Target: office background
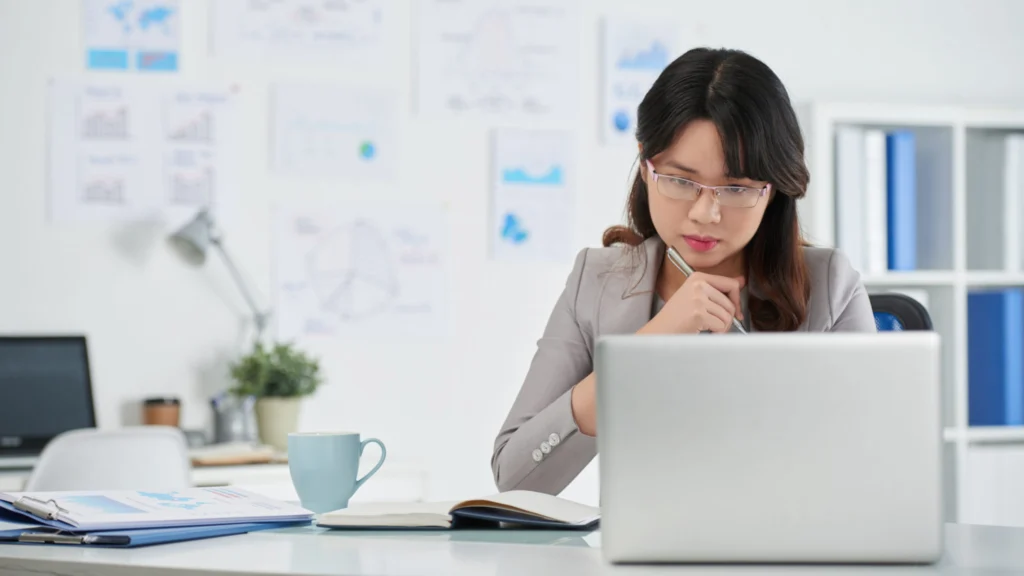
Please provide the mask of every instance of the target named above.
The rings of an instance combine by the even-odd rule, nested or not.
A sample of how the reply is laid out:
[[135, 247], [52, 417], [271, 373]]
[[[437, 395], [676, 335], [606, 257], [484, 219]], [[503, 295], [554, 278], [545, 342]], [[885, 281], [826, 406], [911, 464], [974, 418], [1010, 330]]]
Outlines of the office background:
[[[247, 345], [246, 306], [225, 269], [214, 259], [201, 269], [186, 265], [167, 245], [168, 223], [73, 223], [48, 221], [48, 83], [51, 79], [108, 78], [161, 86], [200, 81], [238, 86], [236, 208], [219, 216], [227, 245], [257, 287], [261, 303], [274, 304], [272, 224], [273, 208], [342, 197], [399, 205], [442, 204], [447, 214], [436, 226], [442, 231], [445, 320], [433, 335], [379, 334], [303, 340], [303, 348], [322, 358], [328, 382], [302, 410], [301, 430], [348, 429], [386, 440], [389, 463], [424, 471], [430, 499], [460, 498], [494, 490], [489, 467], [493, 437], [519, 387], [549, 313], [569, 271], [572, 256], [547, 262], [498, 262], [488, 254], [492, 130], [507, 127], [569, 130], [574, 144], [573, 246], [597, 246], [604, 227], [620, 221], [636, 152], [632, 144], [604, 144], [600, 138], [600, 23], [602, 18], [671, 19], [678, 23], [679, 46], [710, 45], [745, 49], [772, 66], [799, 103], [860, 102], [919, 106], [1024, 107], [1024, 33], [1024, 4], [1010, 0], [977, 2], [894, 0], [853, 3], [797, 1], [757, 2], [579, 1], [574, 25], [563, 33], [578, 45], [575, 91], [567, 97], [578, 104], [576, 115], [552, 123], [420, 114], [416, 109], [417, 1], [386, 2], [386, 50], [372, 61], [342, 58], [328, 63], [238, 62], [211, 54], [210, 2], [182, 0], [180, 73], [161, 75], [85, 71], [79, 3], [71, 0], [2, 0], [0, 4], [0, 192], [0, 270], [0, 329], [6, 333], [85, 333], [89, 338], [97, 418], [102, 428], [139, 423], [142, 398], [169, 394], [182, 398], [184, 428], [209, 427], [208, 397], [228, 387], [227, 366]], [[291, 178], [271, 173], [271, 88], [281, 82], [354, 85], [384, 90], [399, 97], [398, 135], [403, 152], [395, 181]], [[564, 494], [591, 504], [597, 501], [596, 468], [592, 465]], [[807, 228], [814, 230], [813, 210], [804, 210]]]

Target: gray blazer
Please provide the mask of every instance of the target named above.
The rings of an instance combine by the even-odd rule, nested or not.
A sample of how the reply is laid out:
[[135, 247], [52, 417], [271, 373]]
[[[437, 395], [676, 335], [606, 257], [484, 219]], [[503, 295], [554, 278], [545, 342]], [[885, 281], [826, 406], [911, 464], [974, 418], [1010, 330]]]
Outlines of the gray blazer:
[[[622, 247], [584, 249], [580, 252], [564, 289], [552, 312], [522, 387], [496, 439], [491, 464], [498, 490], [524, 489], [554, 494], [561, 492], [597, 454], [596, 439], [579, 432], [571, 411], [571, 388], [592, 372], [595, 343], [601, 335], [634, 333], [652, 319], [656, 280], [664, 254], [664, 244], [656, 237], [646, 241], [642, 248], [647, 263], [638, 262]], [[807, 247], [804, 253], [810, 271], [811, 291], [807, 319], [799, 330], [819, 332], [840, 331], [876, 331], [873, 312], [859, 274], [842, 253], [832, 249]]]

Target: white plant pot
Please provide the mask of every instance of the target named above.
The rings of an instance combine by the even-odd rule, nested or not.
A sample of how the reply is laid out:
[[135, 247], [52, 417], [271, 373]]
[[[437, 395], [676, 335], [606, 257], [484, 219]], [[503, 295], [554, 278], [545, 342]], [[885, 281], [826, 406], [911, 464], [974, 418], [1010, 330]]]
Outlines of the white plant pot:
[[293, 397], [266, 397], [258, 399], [255, 406], [258, 423], [259, 433], [261, 442], [283, 452], [287, 452], [288, 442], [288, 434], [296, 431], [297, 427], [301, 398]]

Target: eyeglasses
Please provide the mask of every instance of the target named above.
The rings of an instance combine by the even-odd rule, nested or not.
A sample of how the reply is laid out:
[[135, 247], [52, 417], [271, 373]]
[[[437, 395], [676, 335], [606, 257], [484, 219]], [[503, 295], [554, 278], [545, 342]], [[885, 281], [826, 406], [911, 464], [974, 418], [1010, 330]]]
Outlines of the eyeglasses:
[[768, 193], [771, 188], [771, 183], [767, 184], [762, 188], [757, 188], [738, 186], [707, 186], [694, 181], [679, 177], [660, 174], [656, 173], [650, 160], [645, 160], [647, 168], [656, 188], [661, 195], [671, 199], [693, 201], [697, 199], [704, 188], [712, 192], [717, 203], [725, 207], [750, 208], [755, 206], [761, 197]]

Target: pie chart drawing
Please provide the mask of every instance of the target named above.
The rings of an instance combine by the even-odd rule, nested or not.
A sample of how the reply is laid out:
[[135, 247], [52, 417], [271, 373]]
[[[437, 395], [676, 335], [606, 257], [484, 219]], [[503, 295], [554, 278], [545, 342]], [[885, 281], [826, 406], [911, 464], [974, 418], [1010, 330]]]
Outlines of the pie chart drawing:
[[307, 255], [307, 272], [309, 284], [319, 303], [322, 310], [346, 322], [363, 320], [388, 311], [393, 305], [400, 293], [398, 279], [394, 269], [386, 238], [377, 227], [366, 221], [356, 221], [350, 225], [339, 228], [325, 235]]

